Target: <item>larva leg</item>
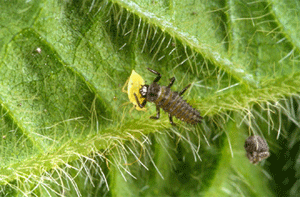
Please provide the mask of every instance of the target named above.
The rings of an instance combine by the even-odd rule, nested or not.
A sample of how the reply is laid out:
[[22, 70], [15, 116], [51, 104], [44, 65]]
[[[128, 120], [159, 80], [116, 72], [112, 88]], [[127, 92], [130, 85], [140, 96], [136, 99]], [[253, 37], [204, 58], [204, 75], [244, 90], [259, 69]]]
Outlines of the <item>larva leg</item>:
[[171, 125], [175, 126], [176, 124], [173, 122], [171, 114], [169, 114], [169, 118]]
[[180, 92], [179, 93], [180, 96], [184, 94], [184, 92], [192, 85], [190, 84], [187, 86]]
[[157, 75], [159, 75], [154, 79], [153, 83], [157, 83], [160, 79], [161, 78], [161, 74], [158, 72], [149, 68], [147, 68], [149, 71]]
[[149, 118], [154, 119], [159, 119], [160, 117], [160, 108], [157, 106], [156, 105], [157, 115], [156, 116], [152, 116]]
[[141, 105], [136, 95], [136, 93], [134, 93], [135, 98], [137, 103], [140, 108], [146, 107], [145, 106], [147, 102], [146, 98]]
[[168, 88], [170, 88], [173, 84], [175, 80], [175, 77], [172, 77], [170, 83], [167, 87]]

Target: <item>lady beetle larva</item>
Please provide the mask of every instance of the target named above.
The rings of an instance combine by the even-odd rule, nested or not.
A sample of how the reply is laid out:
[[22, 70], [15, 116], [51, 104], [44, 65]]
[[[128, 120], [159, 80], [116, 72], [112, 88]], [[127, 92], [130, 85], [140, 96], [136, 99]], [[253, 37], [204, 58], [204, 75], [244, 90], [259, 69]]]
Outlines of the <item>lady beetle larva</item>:
[[195, 124], [200, 123], [202, 118], [199, 112], [191, 106], [181, 97], [184, 93], [190, 86], [191, 84], [187, 86], [180, 92], [175, 92], [170, 89], [173, 84], [175, 80], [175, 77], [172, 78], [168, 86], [161, 86], [156, 83], [161, 79], [161, 74], [158, 72], [149, 68], [146, 68], [151, 72], [157, 75], [152, 84], [148, 85], [142, 85], [139, 91], [142, 98], [146, 98], [141, 104], [136, 94], [134, 93], [135, 98], [138, 105], [141, 108], [145, 107], [147, 101], [155, 103], [157, 112], [157, 115], [149, 118], [154, 119], [160, 119], [160, 107], [169, 114], [169, 119], [171, 124], [174, 125], [172, 118], [174, 116], [179, 119], [183, 121], [191, 124]]

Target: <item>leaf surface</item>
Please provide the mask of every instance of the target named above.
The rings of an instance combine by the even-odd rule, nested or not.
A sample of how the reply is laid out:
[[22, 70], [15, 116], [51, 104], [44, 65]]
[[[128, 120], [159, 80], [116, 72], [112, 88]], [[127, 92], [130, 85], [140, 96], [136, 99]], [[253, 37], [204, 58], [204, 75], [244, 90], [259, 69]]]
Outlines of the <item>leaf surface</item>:
[[[271, 135], [278, 135], [272, 125], [282, 121], [271, 121], [270, 110], [260, 117], [266, 121], [261, 124], [245, 125], [245, 119], [256, 115], [253, 106], [262, 106], [299, 93], [300, 82], [299, 49], [299, 5], [293, 1], [221, 1], [139, 0], [69, 1], [4, 1], [0, 3], [0, 113], [1, 121], [0, 182], [3, 187], [9, 186], [21, 195], [30, 191], [45, 195], [48, 190], [41, 189], [34, 191], [35, 185], [40, 182], [41, 175], [73, 163], [103, 153], [101, 162], [107, 174], [97, 172], [110, 181], [102, 184], [103, 188], [111, 187], [110, 193], [117, 196], [156, 195], [162, 194], [171, 196], [226, 195], [231, 196], [240, 194], [253, 196], [272, 195], [271, 189], [266, 186], [267, 180], [259, 167], [251, 166], [244, 155], [243, 141], [254, 128], [265, 134], [272, 129]], [[156, 77], [145, 68], [153, 68], [162, 74], [161, 85], [168, 85], [170, 77], [177, 77], [172, 90], [180, 91], [190, 83], [191, 87], [183, 97], [205, 117], [202, 126], [192, 128], [176, 120], [179, 126], [174, 128], [169, 124], [167, 115], [162, 112], [160, 121], [149, 120], [149, 116], [155, 113], [154, 104], [147, 104], [147, 112], [132, 110], [127, 95], [122, 92], [122, 88], [133, 70], [140, 74], [149, 85]], [[69, 192], [78, 195], [85, 192], [86, 185], [80, 186], [82, 180], [74, 178], [74, 190]], [[294, 108], [284, 108], [289, 120], [297, 125], [297, 118], [291, 118]], [[26, 183], [26, 177], [33, 177], [32, 183]], [[90, 188], [93, 194], [105, 193]], [[84, 161], [78, 169], [86, 168]], [[64, 185], [53, 182], [49, 182], [54, 185]], [[276, 143], [275, 139], [269, 138], [271, 142]], [[236, 183], [231, 177], [239, 179]], [[142, 152], [135, 143], [142, 147]], [[81, 170], [75, 170], [74, 175]], [[50, 191], [57, 195], [61, 193]]]

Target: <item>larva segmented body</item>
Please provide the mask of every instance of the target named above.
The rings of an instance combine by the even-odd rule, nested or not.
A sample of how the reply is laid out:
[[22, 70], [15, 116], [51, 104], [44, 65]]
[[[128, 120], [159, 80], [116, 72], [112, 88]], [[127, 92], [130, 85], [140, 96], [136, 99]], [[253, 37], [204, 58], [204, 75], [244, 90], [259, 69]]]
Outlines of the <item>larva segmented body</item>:
[[157, 113], [157, 117], [150, 117], [153, 119], [159, 119], [160, 115], [160, 107], [169, 114], [170, 123], [174, 125], [172, 118], [174, 116], [179, 119], [183, 121], [191, 124], [195, 124], [200, 123], [202, 118], [199, 112], [191, 106], [181, 97], [186, 90], [190, 87], [190, 84], [186, 87], [180, 92], [175, 92], [170, 89], [175, 80], [174, 76], [168, 86], [161, 86], [157, 84], [161, 77], [160, 73], [148, 68], [151, 72], [158, 75], [151, 85], [143, 85], [140, 91], [141, 96], [145, 98], [144, 102], [141, 104], [139, 103], [136, 94], [135, 96], [138, 104], [141, 108], [145, 106], [147, 101], [152, 102], [156, 104]]

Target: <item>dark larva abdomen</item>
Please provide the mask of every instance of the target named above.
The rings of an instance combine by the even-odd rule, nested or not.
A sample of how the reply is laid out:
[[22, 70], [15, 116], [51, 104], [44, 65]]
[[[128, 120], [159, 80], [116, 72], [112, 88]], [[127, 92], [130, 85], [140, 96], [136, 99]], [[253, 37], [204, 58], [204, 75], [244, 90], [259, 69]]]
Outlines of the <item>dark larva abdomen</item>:
[[155, 102], [156, 105], [161, 108], [168, 113], [177, 118], [188, 123], [192, 124], [196, 124], [200, 122], [201, 122], [202, 117], [201, 117], [199, 112], [191, 106], [184, 100], [180, 97], [178, 93], [176, 92], [171, 91], [171, 89], [166, 87], [167, 86], [161, 86], [161, 92], [158, 98]]

